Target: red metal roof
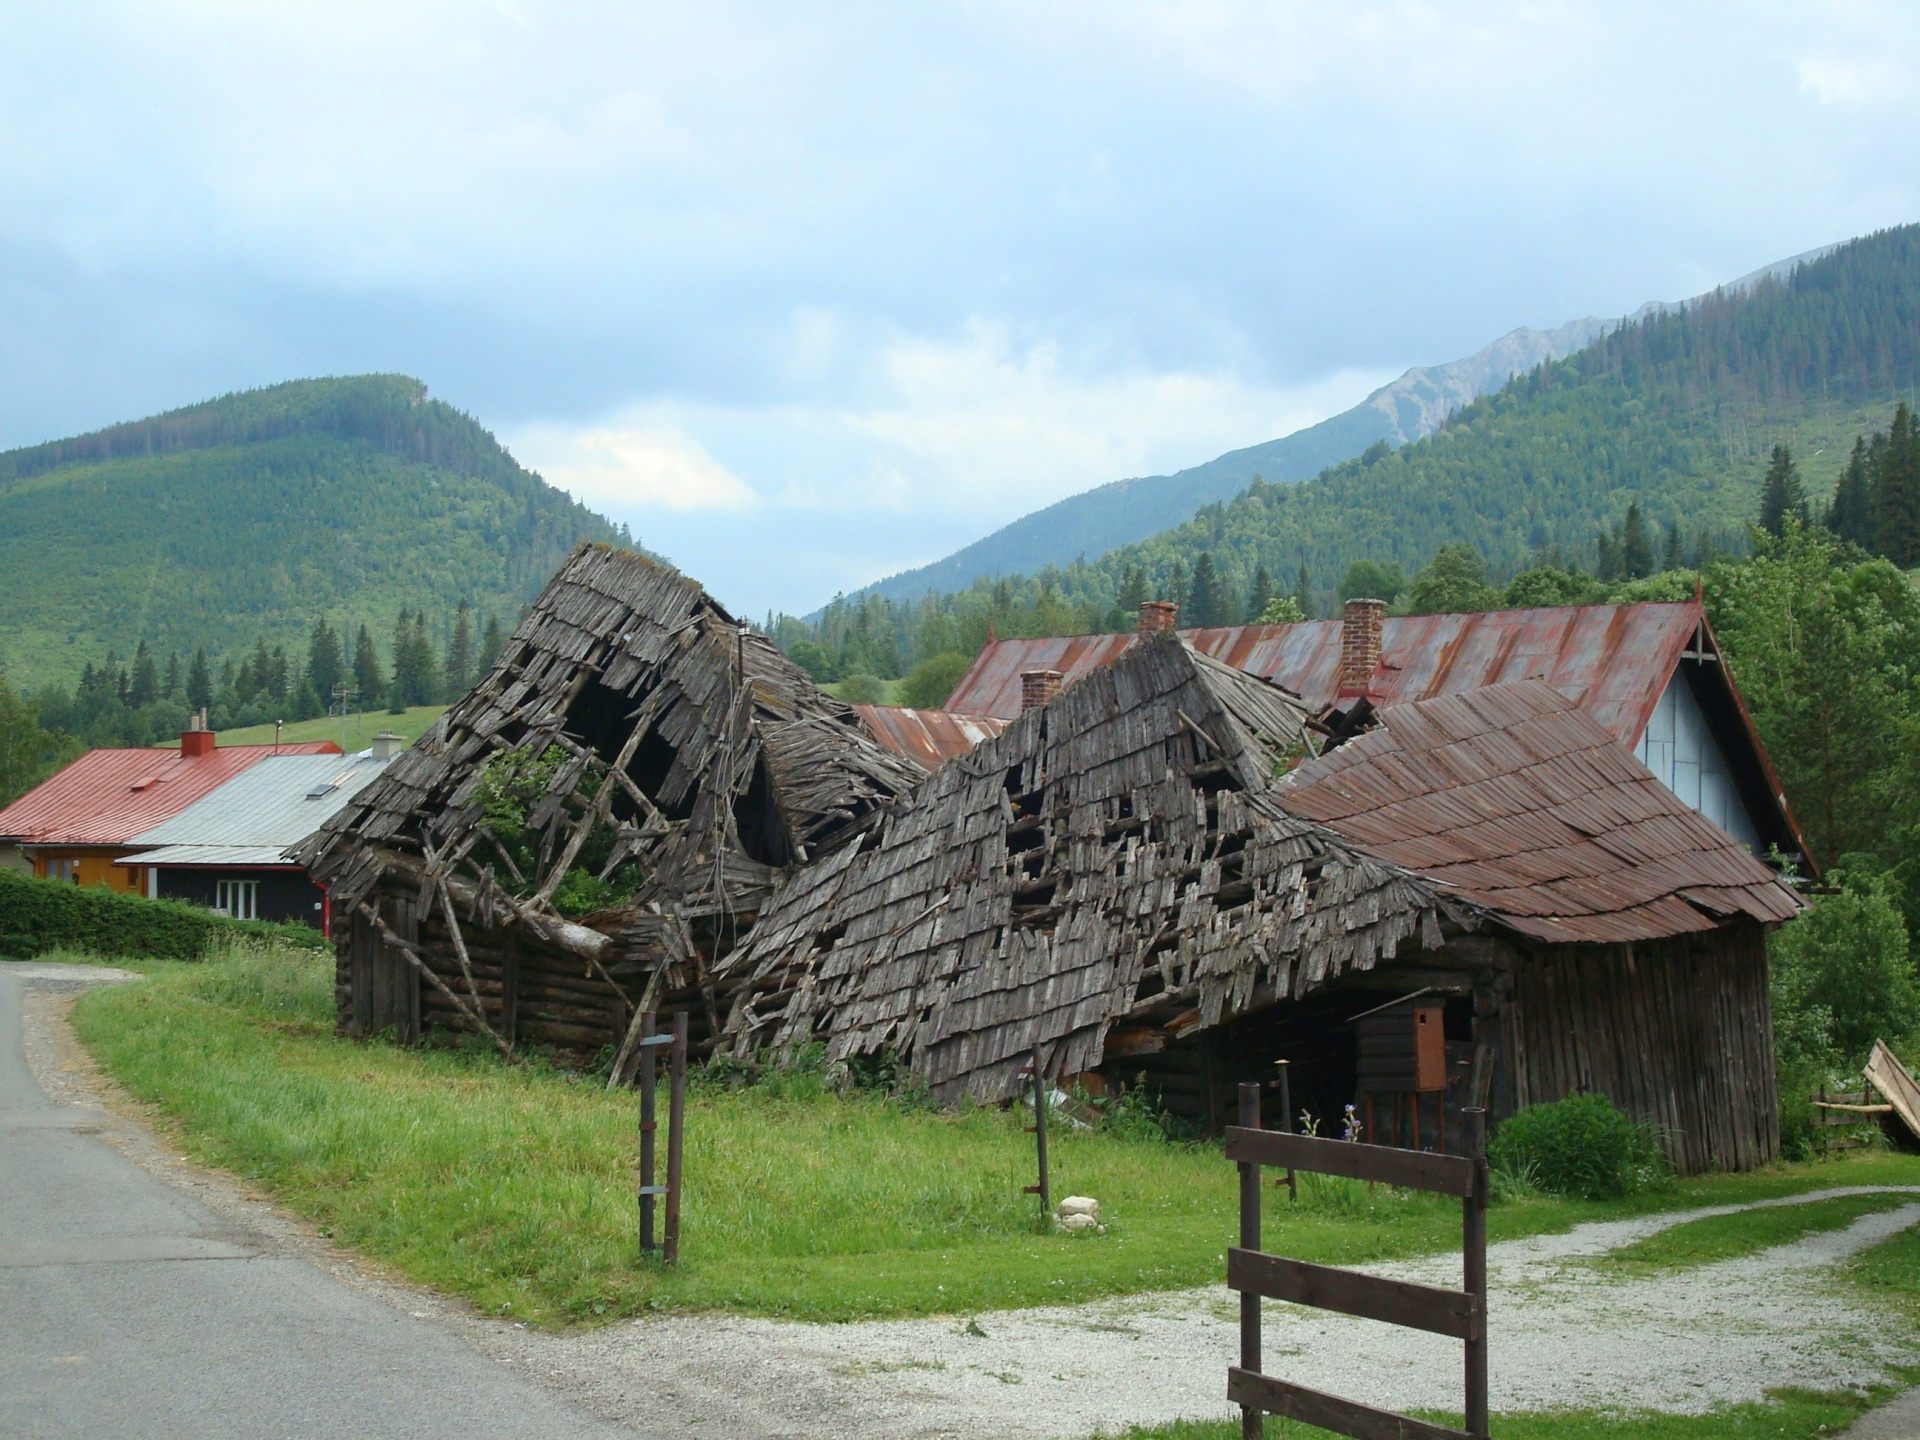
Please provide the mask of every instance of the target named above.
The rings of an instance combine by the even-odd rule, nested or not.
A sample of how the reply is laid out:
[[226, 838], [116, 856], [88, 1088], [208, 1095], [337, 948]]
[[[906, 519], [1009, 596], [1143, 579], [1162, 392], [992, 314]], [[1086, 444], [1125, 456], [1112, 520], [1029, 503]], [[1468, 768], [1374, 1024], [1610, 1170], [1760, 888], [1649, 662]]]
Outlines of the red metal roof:
[[1453, 888], [1521, 933], [1552, 942], [1614, 943], [1708, 930], [1737, 913], [1768, 924], [1791, 918], [1801, 904], [1788, 887], [1738, 842], [1675, 798], [1629, 750], [1571, 699], [1539, 681], [1522, 681], [1382, 708], [1379, 727], [1297, 767], [1280, 782], [1273, 796], [1289, 813], [1327, 825], [1361, 849]]
[[976, 745], [999, 734], [1008, 722], [1002, 719], [941, 711], [857, 704], [853, 708], [869, 732], [882, 746], [915, 762], [931, 772], [950, 759], [967, 753]]
[[185, 756], [176, 748], [91, 750], [0, 811], [0, 838], [31, 844], [119, 846], [166, 820], [264, 758], [274, 755], [340, 754], [340, 746], [330, 741], [217, 747], [204, 756]]
[[[1703, 613], [1698, 602], [1562, 607], [1385, 619], [1381, 661], [1368, 692], [1376, 705], [1470, 692], [1493, 684], [1538, 678], [1571, 697], [1616, 738], [1630, 745], [1638, 740]], [[1317, 710], [1337, 699], [1342, 621], [1187, 630], [1180, 633], [1196, 650], [1289, 689]], [[1020, 673], [1035, 669], [1058, 669], [1069, 686], [1089, 669], [1116, 659], [1136, 637], [1125, 634], [998, 641], [984, 649], [948, 699], [948, 710], [1010, 719], [1020, 712]]]

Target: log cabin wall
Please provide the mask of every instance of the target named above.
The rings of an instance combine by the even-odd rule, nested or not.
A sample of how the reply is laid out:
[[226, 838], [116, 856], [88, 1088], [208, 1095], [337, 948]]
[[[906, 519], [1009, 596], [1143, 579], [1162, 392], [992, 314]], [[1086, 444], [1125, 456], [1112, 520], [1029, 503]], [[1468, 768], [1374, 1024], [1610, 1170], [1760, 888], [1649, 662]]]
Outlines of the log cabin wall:
[[1777, 1158], [1780, 1145], [1764, 930], [1750, 921], [1737, 920], [1710, 932], [1619, 945], [1522, 948], [1500, 1030], [1516, 1109], [1590, 1091], [1604, 1094], [1626, 1113], [1663, 1131], [1677, 1173], [1688, 1175], [1714, 1169], [1746, 1170]]

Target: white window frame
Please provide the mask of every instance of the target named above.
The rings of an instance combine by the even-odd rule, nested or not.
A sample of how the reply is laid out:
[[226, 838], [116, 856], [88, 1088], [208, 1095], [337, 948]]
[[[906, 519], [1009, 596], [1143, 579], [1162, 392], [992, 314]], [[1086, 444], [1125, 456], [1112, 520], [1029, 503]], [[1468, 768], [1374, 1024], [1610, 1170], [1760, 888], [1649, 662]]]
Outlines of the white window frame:
[[258, 896], [260, 881], [256, 879], [233, 880], [221, 879], [216, 881], [216, 902], [213, 909], [234, 919], [253, 920], [258, 918]]

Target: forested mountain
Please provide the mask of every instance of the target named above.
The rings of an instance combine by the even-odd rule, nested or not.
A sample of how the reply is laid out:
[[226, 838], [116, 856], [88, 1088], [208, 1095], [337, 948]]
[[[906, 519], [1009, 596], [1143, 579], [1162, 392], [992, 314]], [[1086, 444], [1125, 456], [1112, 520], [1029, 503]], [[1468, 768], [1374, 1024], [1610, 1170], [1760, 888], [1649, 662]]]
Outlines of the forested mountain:
[[1661, 556], [1744, 549], [1774, 446], [1790, 449], [1808, 500], [1823, 510], [1857, 438], [1890, 429], [1896, 404], [1920, 388], [1920, 226], [1906, 226], [1842, 245], [1796, 267], [1674, 307], [1651, 308], [1572, 356], [1542, 365], [1457, 412], [1441, 430], [1393, 452], [1381, 446], [1296, 485], [1261, 482], [1148, 540], [1114, 549], [1091, 563], [1052, 567], [902, 604], [875, 595], [837, 603], [815, 624], [776, 620], [776, 636], [791, 650], [806, 642], [833, 654], [833, 668], [894, 674], [945, 648], [969, 653], [993, 619], [999, 634], [1050, 633], [1130, 624], [1129, 604], [1153, 596], [1186, 600], [1195, 623], [1244, 619], [1255, 596], [1298, 595], [1306, 613], [1330, 613], [1348, 567], [1359, 560], [1411, 574], [1448, 545], [1478, 551], [1496, 585], [1538, 561], [1604, 571], [1603, 540], [1617, 551], [1628, 515]]
[[1468, 357], [1444, 365], [1414, 367], [1349, 410], [1287, 436], [1231, 452], [1176, 473], [1115, 481], [1067, 498], [1024, 517], [940, 560], [879, 582], [857, 593], [904, 599], [963, 589], [977, 578], [1016, 575], [1102, 554], [1182, 523], [1203, 505], [1228, 500], [1259, 478], [1275, 484], [1299, 481], [1381, 444], [1394, 448], [1435, 430], [1451, 411], [1544, 361], [1565, 356], [1604, 332], [1609, 322], [1587, 317], [1544, 331], [1521, 327]]
[[0, 454], [0, 660], [17, 690], [49, 681], [70, 685], [111, 647], [124, 660], [142, 640], [160, 657], [205, 647], [214, 658], [244, 656], [261, 640], [299, 648], [322, 616], [348, 637], [363, 623], [385, 637], [403, 609], [424, 613], [444, 646], [463, 598], [476, 616], [497, 615], [510, 626], [571, 546], [583, 538], [631, 543], [625, 533], [520, 466], [483, 427], [405, 376], [377, 375], [288, 382], [84, 435]]
[[[900, 601], [964, 589], [978, 579], [1022, 574], [1098, 556], [1182, 524], [1203, 506], [1230, 499], [1256, 480], [1291, 484], [1383, 444], [1392, 449], [1437, 432], [1453, 412], [1541, 365], [1573, 354], [1608, 332], [1616, 322], [1586, 316], [1544, 331], [1522, 326], [1463, 359], [1440, 365], [1414, 367], [1346, 412], [1282, 438], [1239, 449], [1174, 474], [1121, 480], [1069, 497], [999, 529], [946, 558], [865, 587], [852, 598], [877, 595]], [[1831, 246], [1767, 265], [1722, 287], [1724, 293], [1743, 293], [1767, 279], [1784, 280], [1797, 266], [1830, 252]], [[1636, 322], [1683, 307], [1652, 301], [1629, 319]]]

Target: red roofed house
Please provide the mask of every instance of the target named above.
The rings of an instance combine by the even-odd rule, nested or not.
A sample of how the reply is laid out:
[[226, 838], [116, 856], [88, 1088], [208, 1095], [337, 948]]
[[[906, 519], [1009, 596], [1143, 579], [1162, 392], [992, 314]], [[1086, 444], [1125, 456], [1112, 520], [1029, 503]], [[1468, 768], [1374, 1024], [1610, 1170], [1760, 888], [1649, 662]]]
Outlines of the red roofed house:
[[93, 749], [0, 811], [0, 844], [15, 844], [31, 862], [36, 876], [145, 894], [149, 876], [144, 868], [114, 864], [134, 849], [130, 842], [265, 758], [277, 754], [340, 754], [340, 746], [330, 741], [275, 745], [219, 746], [213, 731], [195, 729], [183, 733], [180, 748]]
[[[1494, 685], [1537, 678], [1572, 700], [1614, 738], [1624, 743], [1681, 800], [1760, 856], [1774, 848], [1805, 863], [1806, 846], [1711, 631], [1700, 601], [1549, 608], [1388, 618], [1380, 601], [1349, 600], [1343, 620], [1186, 630], [1180, 634], [1200, 653], [1276, 683], [1303, 699], [1312, 710], [1350, 715], [1396, 703], [1463, 695]], [[1010, 720], [1021, 713], [1023, 675], [1055, 671], [1065, 687], [1126, 651], [1135, 635], [1102, 635], [997, 641], [984, 648], [947, 700], [947, 710]], [[1140, 631], [1174, 628], [1176, 608], [1161, 601], [1141, 606]]]

